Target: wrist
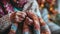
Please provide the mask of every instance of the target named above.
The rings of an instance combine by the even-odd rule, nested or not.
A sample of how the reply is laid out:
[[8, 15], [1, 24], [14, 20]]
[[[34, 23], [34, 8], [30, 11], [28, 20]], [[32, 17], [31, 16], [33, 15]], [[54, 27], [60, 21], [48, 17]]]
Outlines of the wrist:
[[17, 23], [13, 23], [11, 27], [11, 31], [14, 32], [16, 32], [18, 25]]

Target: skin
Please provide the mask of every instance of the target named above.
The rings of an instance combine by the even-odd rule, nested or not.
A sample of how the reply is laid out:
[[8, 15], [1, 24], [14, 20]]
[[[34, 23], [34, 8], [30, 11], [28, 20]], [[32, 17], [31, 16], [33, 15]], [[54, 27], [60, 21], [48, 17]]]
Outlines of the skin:
[[26, 13], [24, 12], [14, 12], [10, 14], [10, 17], [11, 21], [18, 23], [22, 22], [25, 18], [26, 17]]
[[7, 34], [16, 34], [16, 31], [18, 27], [18, 23], [20, 23], [25, 19], [26, 13], [24, 12], [14, 12], [10, 14], [11, 21], [15, 22], [14, 23], [13, 22], [9, 33]]
[[24, 12], [17, 12], [16, 15], [16, 21], [20, 22], [23, 21], [26, 16], [26, 13]]
[[40, 34], [40, 27], [39, 20], [37, 16], [38, 15], [36, 15], [32, 12], [27, 12], [28, 17], [29, 17], [33, 20], [34, 32], [36, 34]]

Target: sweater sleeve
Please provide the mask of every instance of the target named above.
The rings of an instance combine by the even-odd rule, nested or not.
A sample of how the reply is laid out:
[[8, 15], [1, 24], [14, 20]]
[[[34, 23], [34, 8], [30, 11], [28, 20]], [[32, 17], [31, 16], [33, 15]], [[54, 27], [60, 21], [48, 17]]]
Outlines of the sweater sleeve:
[[9, 18], [9, 15], [6, 15], [0, 18], [0, 32], [2, 32], [9, 28], [9, 27], [11, 24], [11, 22]]

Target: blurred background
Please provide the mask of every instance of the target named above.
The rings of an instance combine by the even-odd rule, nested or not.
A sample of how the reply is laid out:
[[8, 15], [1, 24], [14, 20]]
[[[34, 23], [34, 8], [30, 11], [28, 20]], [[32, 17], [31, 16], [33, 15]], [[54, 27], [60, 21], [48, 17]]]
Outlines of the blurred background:
[[[54, 22], [55, 23], [60, 26], [60, 0], [37, 0], [37, 3], [38, 1], [40, 11], [44, 10], [43, 9], [47, 9], [48, 10], [48, 14], [49, 20]], [[44, 12], [45, 12], [46, 11], [44, 11]]]

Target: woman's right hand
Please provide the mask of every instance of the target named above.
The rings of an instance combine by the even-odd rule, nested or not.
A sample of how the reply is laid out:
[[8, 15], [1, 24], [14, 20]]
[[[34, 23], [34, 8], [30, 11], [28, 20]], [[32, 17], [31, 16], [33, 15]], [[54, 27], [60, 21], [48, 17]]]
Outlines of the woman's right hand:
[[18, 23], [23, 21], [26, 16], [26, 13], [24, 12], [14, 12], [10, 14], [10, 17], [11, 21], [15, 22], [19, 22]]

